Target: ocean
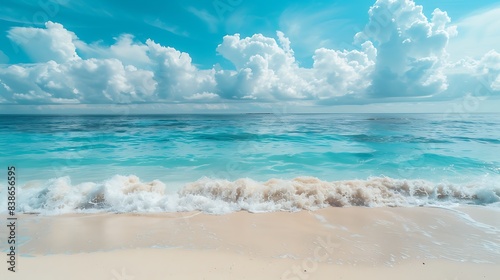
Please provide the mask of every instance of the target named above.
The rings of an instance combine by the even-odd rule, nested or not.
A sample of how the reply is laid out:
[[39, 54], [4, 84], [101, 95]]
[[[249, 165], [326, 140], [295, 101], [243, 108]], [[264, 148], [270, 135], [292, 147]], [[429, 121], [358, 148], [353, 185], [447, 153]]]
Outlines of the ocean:
[[[171, 115], [73, 116], [0, 115], [0, 150], [2, 167], [5, 171], [0, 184], [2, 197], [6, 197], [7, 166], [16, 166], [18, 193], [18, 211], [52, 214], [83, 212], [162, 212], [199, 211], [220, 214], [243, 210], [253, 212], [313, 210], [326, 207], [355, 206], [375, 207], [396, 205], [400, 207], [474, 205], [500, 208], [500, 114], [471, 114], [466, 116], [458, 114], [234, 114], [230, 115]], [[6, 209], [6, 199], [2, 199], [0, 212]]]

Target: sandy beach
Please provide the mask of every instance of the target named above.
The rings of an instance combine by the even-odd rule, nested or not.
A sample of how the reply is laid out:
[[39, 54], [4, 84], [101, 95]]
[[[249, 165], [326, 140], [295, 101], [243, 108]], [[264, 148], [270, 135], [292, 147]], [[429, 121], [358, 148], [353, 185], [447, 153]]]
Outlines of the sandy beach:
[[[408, 208], [372, 208], [350, 207], [346, 208], [328, 208], [316, 211], [261, 213], [241, 212], [223, 215], [209, 215], [199, 212], [163, 214], [78, 214], [54, 216], [18, 215], [17, 243], [22, 243], [17, 250], [18, 258], [15, 273], [8, 271], [6, 262], [0, 271], [1, 279], [110, 279], [115, 280], [136, 279], [497, 279], [500, 272], [500, 212], [494, 208], [476, 207], [465, 207], [449, 209], [424, 207]], [[3, 226], [0, 235], [7, 236], [7, 232]]]

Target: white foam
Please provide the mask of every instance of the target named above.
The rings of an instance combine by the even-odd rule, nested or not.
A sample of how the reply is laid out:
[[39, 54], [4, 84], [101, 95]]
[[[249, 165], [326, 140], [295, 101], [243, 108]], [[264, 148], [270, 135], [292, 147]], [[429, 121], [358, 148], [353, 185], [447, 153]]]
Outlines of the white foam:
[[61, 177], [37, 184], [28, 184], [18, 189], [18, 209], [24, 212], [38, 212], [46, 214], [57, 214], [79, 212], [162, 212], [201, 211], [209, 213], [220, 214], [243, 210], [251, 212], [262, 212], [312, 210], [328, 207], [362, 206], [369, 207], [394, 206], [404, 207], [424, 205], [445, 206], [460, 204], [478, 204], [498, 207], [500, 199], [500, 185], [492, 183], [469, 184], [463, 185], [442, 183], [438, 184], [423, 180], [403, 180], [384, 177], [375, 177], [364, 180], [351, 180], [327, 182], [313, 177], [300, 177], [292, 180], [272, 179], [262, 183], [245, 177], [234, 181], [205, 178], [187, 184], [177, 192], [169, 192], [168, 185], [160, 181], [142, 182], [136, 175], [124, 176], [117, 175], [103, 182], [89, 182], [73, 185], [69, 177]]

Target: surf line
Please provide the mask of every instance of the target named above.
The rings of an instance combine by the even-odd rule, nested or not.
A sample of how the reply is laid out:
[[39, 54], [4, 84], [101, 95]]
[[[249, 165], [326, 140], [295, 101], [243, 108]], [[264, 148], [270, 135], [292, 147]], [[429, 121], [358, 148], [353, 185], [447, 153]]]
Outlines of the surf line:
[[7, 256], [8, 270], [12, 272], [16, 272], [16, 257], [17, 259], [16, 250], [16, 230], [17, 218], [15, 214], [16, 212], [16, 168], [13, 166], [9, 166], [7, 169], [7, 183], [8, 181], [7, 190], [7, 225], [8, 231], [7, 242], [9, 246]]

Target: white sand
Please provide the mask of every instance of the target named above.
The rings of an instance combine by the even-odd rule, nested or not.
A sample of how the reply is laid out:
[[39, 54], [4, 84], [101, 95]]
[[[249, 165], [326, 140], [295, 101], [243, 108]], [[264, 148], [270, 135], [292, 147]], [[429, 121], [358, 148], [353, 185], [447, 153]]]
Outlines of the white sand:
[[[435, 208], [328, 208], [313, 212], [252, 214], [243, 212], [219, 216], [194, 213], [147, 215], [114, 214], [47, 216], [22, 215], [19, 220], [18, 239], [29, 239], [19, 250], [18, 273], [8, 272], [6, 262], [0, 270], [0, 279], [104, 279], [108, 280], [155, 279], [497, 279], [500, 274], [500, 237], [498, 211], [485, 208], [458, 208], [453, 211]], [[3, 228], [0, 236], [7, 236]]]

